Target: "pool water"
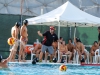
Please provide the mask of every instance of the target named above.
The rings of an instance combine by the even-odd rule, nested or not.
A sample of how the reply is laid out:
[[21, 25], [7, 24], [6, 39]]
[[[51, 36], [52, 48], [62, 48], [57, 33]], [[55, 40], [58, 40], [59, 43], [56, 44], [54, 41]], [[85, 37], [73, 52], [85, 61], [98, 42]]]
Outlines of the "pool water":
[[14, 64], [8, 64], [9, 68], [7, 69], [0, 69], [0, 75], [100, 75], [100, 66], [87, 66], [73, 65], [65, 65], [67, 66], [67, 70], [68, 71], [64, 72], [59, 71], [59, 68], [60, 64], [38, 64], [34, 65], [30, 64], [21, 64], [15, 63], [17, 64], [12, 63]]

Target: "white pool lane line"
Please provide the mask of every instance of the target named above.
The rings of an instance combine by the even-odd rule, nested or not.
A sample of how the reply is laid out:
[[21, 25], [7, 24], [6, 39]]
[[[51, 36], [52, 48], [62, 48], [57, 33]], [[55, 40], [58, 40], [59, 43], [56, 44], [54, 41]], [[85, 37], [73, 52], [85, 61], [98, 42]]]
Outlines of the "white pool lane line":
[[[44, 63], [45, 62], [41, 63], [43, 62], [39, 63], [35, 63], [38, 64], [46, 64], [50, 65], [48, 64], [55, 65], [63, 65], [61, 64], [68, 65], [81, 65], [79, 64], [66, 63], [48, 63], [50, 62]], [[33, 64], [30, 62], [10, 62], [7, 64]]]

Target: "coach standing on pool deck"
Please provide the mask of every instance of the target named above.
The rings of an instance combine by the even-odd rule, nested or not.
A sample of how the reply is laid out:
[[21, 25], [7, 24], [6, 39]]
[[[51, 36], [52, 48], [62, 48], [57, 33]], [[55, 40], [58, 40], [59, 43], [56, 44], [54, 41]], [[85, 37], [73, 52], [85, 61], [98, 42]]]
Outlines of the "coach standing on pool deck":
[[44, 37], [42, 43], [42, 47], [41, 52], [39, 56], [39, 60], [42, 61], [43, 54], [43, 52], [44, 54], [47, 49], [50, 55], [51, 53], [51, 57], [54, 52], [54, 50], [52, 44], [52, 43], [58, 40], [58, 38], [56, 34], [54, 33], [55, 29], [53, 26], [50, 26], [50, 30], [45, 32], [45, 33], [42, 34], [39, 30], [38, 33], [38, 35], [42, 37], [43, 36]]

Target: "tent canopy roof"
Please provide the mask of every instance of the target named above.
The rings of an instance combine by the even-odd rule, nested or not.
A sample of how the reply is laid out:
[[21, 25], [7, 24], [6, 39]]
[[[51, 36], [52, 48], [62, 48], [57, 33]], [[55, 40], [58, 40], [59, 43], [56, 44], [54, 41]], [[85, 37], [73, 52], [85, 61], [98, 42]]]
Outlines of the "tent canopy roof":
[[[74, 22], [79, 23], [89, 23], [88, 26], [93, 26], [93, 24], [98, 24], [94, 26], [98, 26], [99, 23], [100, 25], [100, 18], [96, 17], [85, 12], [81, 10], [68, 1], [66, 3], [54, 10], [50, 12], [40, 16], [33, 18], [28, 18], [27, 20], [29, 21], [29, 25], [35, 25], [33, 24], [44, 25], [57, 25], [59, 21], [63, 24], [60, 25], [65, 26], [69, 24], [67, 23], [76, 23]], [[77, 23], [76, 25], [78, 25]]]

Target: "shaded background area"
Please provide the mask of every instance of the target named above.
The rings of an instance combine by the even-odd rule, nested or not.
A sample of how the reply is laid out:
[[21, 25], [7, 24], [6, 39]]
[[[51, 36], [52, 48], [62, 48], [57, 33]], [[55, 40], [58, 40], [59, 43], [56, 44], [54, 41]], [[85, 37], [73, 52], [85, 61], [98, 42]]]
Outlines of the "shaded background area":
[[[11, 47], [7, 44], [7, 40], [10, 36], [11, 38], [11, 27], [14, 26], [14, 25], [16, 21], [20, 21], [20, 15], [8, 15], [0, 14], [0, 54], [2, 54], [4, 58], [7, 58], [9, 54], [9, 47]], [[92, 45], [94, 41], [95, 41], [99, 40], [97, 39], [98, 35], [97, 28], [95, 27], [77, 27], [76, 31], [76, 35], [78, 38], [79, 36], [84, 45]], [[28, 31], [29, 37], [28, 35], [29, 41], [28, 39], [28, 44], [32, 44], [33, 46], [33, 44], [36, 40], [38, 38], [40, 42], [42, 39], [44, 38], [42, 38], [37, 35], [37, 31], [39, 30], [43, 33], [45, 31], [49, 29], [49, 26], [44, 26], [46, 25], [42, 26], [34, 25], [29, 25], [28, 27]], [[67, 44], [68, 42], [69, 37], [70, 39], [70, 28], [68, 27], [61, 27], [61, 31], [60, 36], [62, 36], [66, 42]], [[71, 37], [73, 40], [74, 32], [74, 27], [71, 27]], [[31, 16], [23, 16], [23, 20], [30, 17]], [[58, 36], [58, 27], [56, 27], [56, 30], [55, 32]]]

